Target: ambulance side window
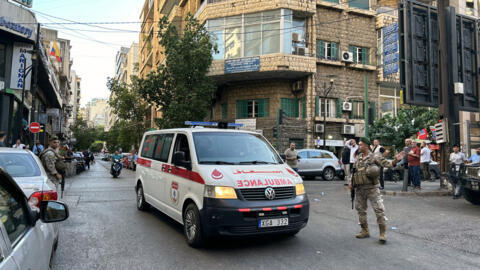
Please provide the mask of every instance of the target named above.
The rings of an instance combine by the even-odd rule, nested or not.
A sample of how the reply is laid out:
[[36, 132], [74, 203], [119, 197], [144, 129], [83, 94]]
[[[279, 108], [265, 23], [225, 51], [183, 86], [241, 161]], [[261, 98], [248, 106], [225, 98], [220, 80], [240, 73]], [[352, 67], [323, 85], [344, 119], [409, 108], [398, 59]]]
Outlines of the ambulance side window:
[[163, 162], [168, 162], [168, 158], [170, 153], [171, 146], [173, 139], [173, 134], [163, 134], [159, 136], [157, 140], [157, 144], [154, 156], [154, 159]]
[[148, 135], [145, 139], [144, 143], [142, 147], [142, 151], [141, 153], [142, 157], [149, 158], [153, 158], [153, 154], [154, 154], [157, 137], [156, 135]]
[[183, 151], [185, 154], [185, 161], [191, 161], [190, 155], [190, 151], [188, 141], [187, 136], [183, 134], [177, 134], [176, 140], [175, 143], [174, 153], [179, 151]]

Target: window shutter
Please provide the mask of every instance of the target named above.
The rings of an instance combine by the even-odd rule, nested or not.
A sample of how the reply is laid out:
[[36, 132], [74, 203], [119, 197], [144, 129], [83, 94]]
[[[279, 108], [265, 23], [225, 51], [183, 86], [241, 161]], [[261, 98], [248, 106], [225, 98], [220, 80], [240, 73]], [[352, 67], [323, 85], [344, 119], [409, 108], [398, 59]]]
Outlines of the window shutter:
[[294, 117], [298, 118], [299, 116], [299, 107], [300, 99], [293, 99], [294, 105]]
[[302, 117], [305, 118], [306, 118], [306, 112], [307, 106], [306, 101], [306, 97], [305, 95], [302, 99]]
[[319, 96], [316, 96], [315, 99], [315, 116], [319, 116], [319, 107], [320, 103], [319, 100]]
[[338, 54], [337, 43], [333, 42], [331, 42], [331, 59], [334, 60], [338, 60]]
[[353, 62], [356, 62], [357, 60], [356, 47], [351, 45], [349, 46], [349, 50], [352, 54], [353, 52]]
[[223, 103], [225, 104], [222, 104], [222, 120], [228, 119], [227, 118], [227, 111], [228, 113], [227, 108], [227, 103]]
[[265, 117], [269, 116], [269, 104], [268, 99], [257, 99], [259, 100], [254, 101], [258, 103], [258, 117]]
[[236, 105], [236, 114], [237, 118], [244, 118], [248, 117], [248, 101], [246, 100], [237, 100]]
[[317, 57], [320, 58], [324, 59], [325, 57], [325, 42], [321, 40], [317, 40]]
[[269, 100], [268, 98], [263, 100], [265, 101], [263, 102], [264, 106], [264, 117], [269, 117]]
[[339, 99], [337, 99], [337, 110], [336, 117], [338, 118], [342, 118], [342, 101], [339, 97]]
[[362, 52], [362, 64], [364, 64], [364, 65], [368, 64], [369, 60], [368, 62], [368, 51], [367, 53], [368, 49], [366, 48], [361, 48]]

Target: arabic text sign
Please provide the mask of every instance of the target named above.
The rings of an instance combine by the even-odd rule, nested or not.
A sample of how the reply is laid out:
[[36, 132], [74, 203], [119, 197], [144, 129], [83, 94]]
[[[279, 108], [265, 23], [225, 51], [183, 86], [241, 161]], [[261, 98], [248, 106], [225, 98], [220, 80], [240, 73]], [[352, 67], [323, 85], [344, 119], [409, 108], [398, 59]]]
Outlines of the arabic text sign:
[[29, 44], [21, 43], [14, 43], [12, 62], [12, 67], [10, 88], [19, 90], [23, 89], [24, 83], [25, 80], [25, 90], [30, 90], [31, 76], [32, 72], [27, 72], [26, 76], [23, 75], [25, 71], [32, 66], [32, 60], [31, 53], [28, 53], [28, 51], [33, 49], [33, 45]]
[[249, 58], [245, 58], [235, 59], [225, 60], [225, 74], [242, 72], [255, 71], [259, 71], [260, 69], [260, 58], [258, 57], [247, 57]]
[[399, 53], [398, 38], [399, 40], [398, 31], [398, 24], [394, 23], [393, 25], [387, 26], [383, 28], [383, 52], [384, 56], [383, 63], [383, 74], [384, 76], [396, 73], [399, 71], [399, 66], [398, 62], [399, 58], [398, 53]]

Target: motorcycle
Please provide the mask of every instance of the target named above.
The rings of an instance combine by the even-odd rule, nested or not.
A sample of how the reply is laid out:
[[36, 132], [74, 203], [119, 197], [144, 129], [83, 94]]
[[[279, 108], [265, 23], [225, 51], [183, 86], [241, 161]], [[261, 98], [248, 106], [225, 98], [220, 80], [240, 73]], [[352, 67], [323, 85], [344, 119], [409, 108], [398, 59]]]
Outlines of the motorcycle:
[[111, 172], [110, 172], [113, 177], [113, 178], [117, 178], [120, 174], [122, 167], [120, 160], [116, 159], [113, 162], [112, 169], [111, 167]]

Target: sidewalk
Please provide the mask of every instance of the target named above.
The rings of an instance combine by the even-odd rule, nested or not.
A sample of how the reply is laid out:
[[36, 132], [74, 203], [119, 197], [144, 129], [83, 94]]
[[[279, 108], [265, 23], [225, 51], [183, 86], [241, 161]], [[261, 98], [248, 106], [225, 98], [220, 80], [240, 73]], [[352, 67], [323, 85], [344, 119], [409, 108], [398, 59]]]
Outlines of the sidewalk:
[[435, 182], [425, 181], [421, 183], [422, 190], [415, 190], [411, 187], [408, 187], [408, 191], [404, 192], [402, 191], [403, 183], [402, 181], [396, 183], [388, 181], [385, 182], [385, 189], [380, 191], [382, 195], [393, 196], [447, 196], [452, 194], [446, 189], [440, 189], [440, 183], [438, 178]]

